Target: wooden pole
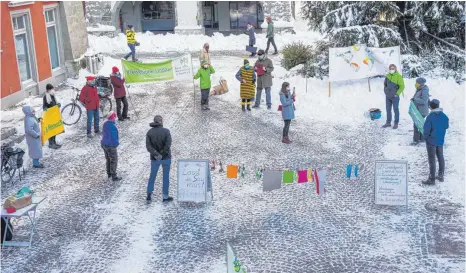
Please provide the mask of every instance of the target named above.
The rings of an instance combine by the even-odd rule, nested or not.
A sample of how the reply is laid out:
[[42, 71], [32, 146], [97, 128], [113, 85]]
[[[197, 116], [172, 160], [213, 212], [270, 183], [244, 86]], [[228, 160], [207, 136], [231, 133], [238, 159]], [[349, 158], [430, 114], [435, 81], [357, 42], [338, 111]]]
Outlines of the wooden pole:
[[369, 92], [371, 92], [370, 78], [368, 78], [368, 80]]
[[330, 98], [331, 94], [331, 83], [329, 80], [328, 85], [328, 95]]

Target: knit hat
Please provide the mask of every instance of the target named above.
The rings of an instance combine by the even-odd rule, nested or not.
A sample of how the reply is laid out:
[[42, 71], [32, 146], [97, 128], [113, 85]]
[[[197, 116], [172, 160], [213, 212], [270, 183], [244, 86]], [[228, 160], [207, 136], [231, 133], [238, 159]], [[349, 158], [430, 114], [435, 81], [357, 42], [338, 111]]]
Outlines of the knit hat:
[[108, 120], [112, 121], [115, 120], [116, 116], [116, 112], [114, 111], [113, 111], [109, 113]]
[[267, 16], [266, 19], [268, 21], [270, 21], [272, 19], [271, 16]]
[[89, 81], [95, 80], [95, 76], [91, 76], [93, 75], [89, 76], [86, 76], [86, 80]]
[[208, 64], [206, 60], [201, 60], [201, 65]]
[[47, 91], [50, 90], [54, 89], [53, 85], [49, 83], [49, 84], [46, 85], [46, 89]]
[[129, 24], [127, 25], [130, 30], [133, 26], [134, 25]]
[[161, 115], [156, 115], [154, 118], [154, 123], [157, 124], [161, 124], [159, 125], [163, 124], [163, 119]]
[[244, 65], [249, 64], [249, 60], [248, 59], [244, 59]]
[[112, 66], [112, 73], [114, 74], [118, 72], [119, 72], [119, 71], [118, 67], [114, 66], [113, 68]]
[[416, 79], [416, 82], [422, 85], [426, 83], [426, 79], [421, 77], [420, 77]]
[[265, 53], [266, 52], [262, 49], [260, 49], [257, 53], [257, 55], [264, 55]]
[[440, 104], [439, 100], [435, 99], [433, 99], [432, 101], [431, 99], [430, 106], [431, 109], [435, 109], [439, 108]]

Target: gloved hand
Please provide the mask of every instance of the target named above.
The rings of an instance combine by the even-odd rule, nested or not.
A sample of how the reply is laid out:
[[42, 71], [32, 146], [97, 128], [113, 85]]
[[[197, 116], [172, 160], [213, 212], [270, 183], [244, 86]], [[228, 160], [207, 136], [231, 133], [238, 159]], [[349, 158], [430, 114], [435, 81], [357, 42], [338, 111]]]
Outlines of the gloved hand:
[[158, 154], [160, 155], [155, 156], [155, 159], [158, 161], [162, 160], [163, 156], [162, 158], [162, 155]]
[[58, 107], [61, 108], [61, 103], [57, 103]]
[[43, 107], [43, 111], [46, 111], [48, 108], [47, 107]]
[[41, 122], [44, 120], [42, 118], [38, 118], [38, 121]]

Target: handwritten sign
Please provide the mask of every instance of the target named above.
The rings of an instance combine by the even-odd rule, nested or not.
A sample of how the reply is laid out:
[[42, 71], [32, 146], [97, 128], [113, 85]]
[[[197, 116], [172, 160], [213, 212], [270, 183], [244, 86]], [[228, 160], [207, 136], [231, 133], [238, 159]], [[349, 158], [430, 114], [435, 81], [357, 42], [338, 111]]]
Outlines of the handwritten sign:
[[178, 160], [178, 186], [177, 197], [178, 201], [183, 202], [206, 202], [207, 188], [211, 188], [210, 182], [210, 178], [209, 165], [208, 160]]
[[407, 173], [407, 161], [376, 161], [375, 172], [375, 204], [382, 205], [408, 205]]

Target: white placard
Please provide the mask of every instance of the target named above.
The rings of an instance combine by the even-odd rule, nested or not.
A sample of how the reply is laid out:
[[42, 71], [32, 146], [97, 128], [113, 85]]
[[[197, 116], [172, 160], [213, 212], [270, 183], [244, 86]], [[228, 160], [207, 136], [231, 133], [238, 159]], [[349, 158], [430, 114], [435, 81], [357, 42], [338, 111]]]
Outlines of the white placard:
[[179, 202], [206, 202], [207, 191], [208, 183], [210, 183], [210, 177], [209, 164], [208, 160], [178, 160], [178, 183], [177, 198]]
[[388, 74], [388, 68], [390, 64], [395, 64], [398, 71], [402, 71], [400, 54], [400, 50], [399, 46], [394, 47], [380, 48], [367, 47], [366, 45], [354, 45], [350, 47], [340, 48], [329, 48], [329, 81], [337, 81], [361, 79], [376, 76]]
[[191, 54], [187, 54], [180, 57], [172, 59], [172, 65], [174, 73], [174, 78], [177, 80], [192, 80], [193, 75]]
[[375, 204], [382, 205], [408, 205], [407, 162], [405, 161], [376, 161], [375, 166], [375, 187], [374, 191], [375, 195]]

